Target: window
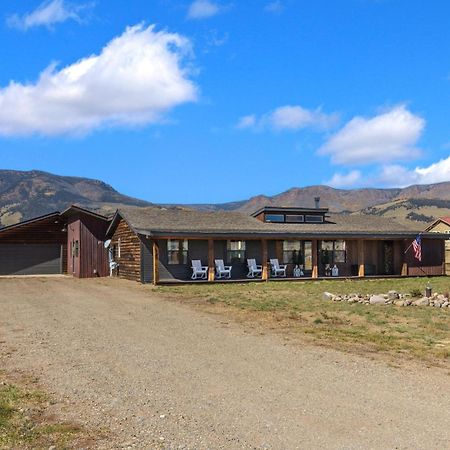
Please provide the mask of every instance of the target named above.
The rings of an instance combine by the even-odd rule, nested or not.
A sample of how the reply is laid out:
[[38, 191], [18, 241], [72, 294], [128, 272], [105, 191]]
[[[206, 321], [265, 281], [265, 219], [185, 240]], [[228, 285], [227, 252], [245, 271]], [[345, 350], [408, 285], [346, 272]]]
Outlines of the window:
[[240, 241], [228, 240], [227, 243], [227, 263], [231, 264], [237, 262], [244, 262], [245, 258], [246, 242], [244, 241]]
[[286, 215], [286, 222], [291, 223], [303, 223], [304, 221], [304, 215], [293, 214], [290, 214]]
[[265, 217], [265, 221], [268, 222], [274, 222], [283, 223], [284, 221], [284, 215], [282, 214], [266, 214]]
[[77, 258], [79, 255], [79, 242], [80, 241], [76, 240], [72, 242], [72, 257], [73, 257]]
[[169, 239], [167, 242], [168, 264], [187, 264], [188, 256], [188, 240], [184, 239], [185, 240], [180, 240]]
[[305, 221], [309, 223], [323, 223], [324, 220], [322, 215], [306, 215], [305, 217]]
[[346, 258], [345, 241], [341, 240], [339, 241], [334, 241], [334, 263], [344, 263], [346, 262]]
[[302, 245], [302, 241], [289, 241], [285, 240], [283, 243], [283, 264], [292, 264], [299, 265], [303, 264]]
[[345, 241], [341, 240], [337, 240], [335, 241], [321, 241], [321, 260], [322, 264], [327, 264], [332, 265], [336, 263], [346, 263], [346, 252]]

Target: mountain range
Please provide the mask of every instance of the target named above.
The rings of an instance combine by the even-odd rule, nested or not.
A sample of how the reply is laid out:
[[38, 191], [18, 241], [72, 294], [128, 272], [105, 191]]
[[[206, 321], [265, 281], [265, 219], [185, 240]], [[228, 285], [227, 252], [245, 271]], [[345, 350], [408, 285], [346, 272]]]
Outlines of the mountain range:
[[250, 213], [264, 206], [314, 206], [314, 197], [321, 197], [321, 207], [327, 207], [333, 212], [345, 214], [362, 214], [382, 216], [405, 222], [421, 222], [425, 224], [431, 222], [438, 217], [450, 216], [450, 182], [388, 189], [371, 188], [343, 190], [321, 185], [315, 186], [293, 188], [274, 196], [258, 195], [245, 200], [218, 204], [160, 205], [121, 194], [112, 187], [102, 181], [80, 177], [62, 176], [35, 170], [29, 171], [0, 170], [0, 226], [7, 226], [34, 217], [58, 210], [63, 210], [71, 204], [76, 204], [107, 215], [124, 205], [138, 207], [180, 207], [207, 210], [223, 210]]

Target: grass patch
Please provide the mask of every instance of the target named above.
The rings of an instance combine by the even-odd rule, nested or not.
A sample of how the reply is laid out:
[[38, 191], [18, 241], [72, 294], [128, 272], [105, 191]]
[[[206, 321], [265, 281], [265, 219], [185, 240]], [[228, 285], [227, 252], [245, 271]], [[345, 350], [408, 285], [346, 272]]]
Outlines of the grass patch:
[[259, 283], [165, 286], [158, 287], [158, 291], [167, 297], [193, 303], [210, 310], [233, 315], [299, 336], [312, 340], [317, 343], [341, 349], [360, 352], [380, 352], [400, 357], [416, 358], [432, 363], [450, 366], [450, 310], [430, 307], [410, 307], [365, 305], [356, 303], [322, 301], [322, 295], [325, 290], [340, 295], [354, 293], [369, 294], [386, 293], [392, 289], [405, 293], [423, 294], [428, 281], [436, 292], [444, 293], [450, 291], [450, 279], [441, 277], [430, 279], [420, 278], [365, 280], [336, 280], [272, 283]]
[[75, 437], [79, 435], [81, 431], [79, 427], [73, 424], [57, 422], [46, 414], [46, 409], [49, 404], [49, 399], [45, 393], [35, 388], [32, 381], [21, 378], [9, 379], [5, 373], [0, 373], [0, 449], [21, 448], [25, 449], [48, 448], [52, 446], [59, 448], [67, 448]]

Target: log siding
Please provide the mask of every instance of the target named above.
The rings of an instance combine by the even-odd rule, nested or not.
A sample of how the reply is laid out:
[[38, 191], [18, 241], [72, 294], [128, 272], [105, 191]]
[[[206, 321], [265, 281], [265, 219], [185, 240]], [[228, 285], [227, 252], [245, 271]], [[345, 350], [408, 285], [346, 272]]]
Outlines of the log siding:
[[111, 239], [111, 245], [119, 247], [119, 239], [120, 241], [120, 256], [116, 254], [116, 261], [119, 265], [117, 273], [118, 277], [134, 281], [141, 281], [141, 241], [137, 234], [132, 230], [125, 220], [121, 219]]

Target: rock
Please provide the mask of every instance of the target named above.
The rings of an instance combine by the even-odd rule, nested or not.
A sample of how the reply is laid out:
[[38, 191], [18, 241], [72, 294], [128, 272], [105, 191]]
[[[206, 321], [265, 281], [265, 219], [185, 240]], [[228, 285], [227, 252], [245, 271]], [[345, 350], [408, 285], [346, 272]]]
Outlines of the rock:
[[389, 292], [388, 290], [388, 299], [393, 301], [399, 299], [399, 294], [398, 292], [394, 290], [390, 290]]
[[443, 296], [445, 295], [440, 294], [438, 296], [437, 294], [437, 299], [442, 302], [444, 302], [448, 300], [447, 297]]
[[394, 304], [397, 306], [405, 306], [405, 301], [403, 300], [397, 300], [393, 302], [395, 303]]
[[359, 298], [357, 297], [351, 297], [346, 301], [349, 303], [355, 303], [359, 301]]
[[445, 301], [442, 305], [442, 307], [448, 307], [450, 303], [447, 301]]
[[335, 295], [328, 292], [324, 292], [322, 298], [322, 299], [327, 301], [331, 301], [335, 300]]
[[369, 300], [369, 303], [373, 305], [385, 305], [386, 303], [386, 298], [383, 297], [385, 296], [377, 295], [372, 295]]
[[430, 303], [429, 299], [427, 297], [423, 297], [419, 299], [412, 302], [412, 305], [417, 306], [428, 306]]

